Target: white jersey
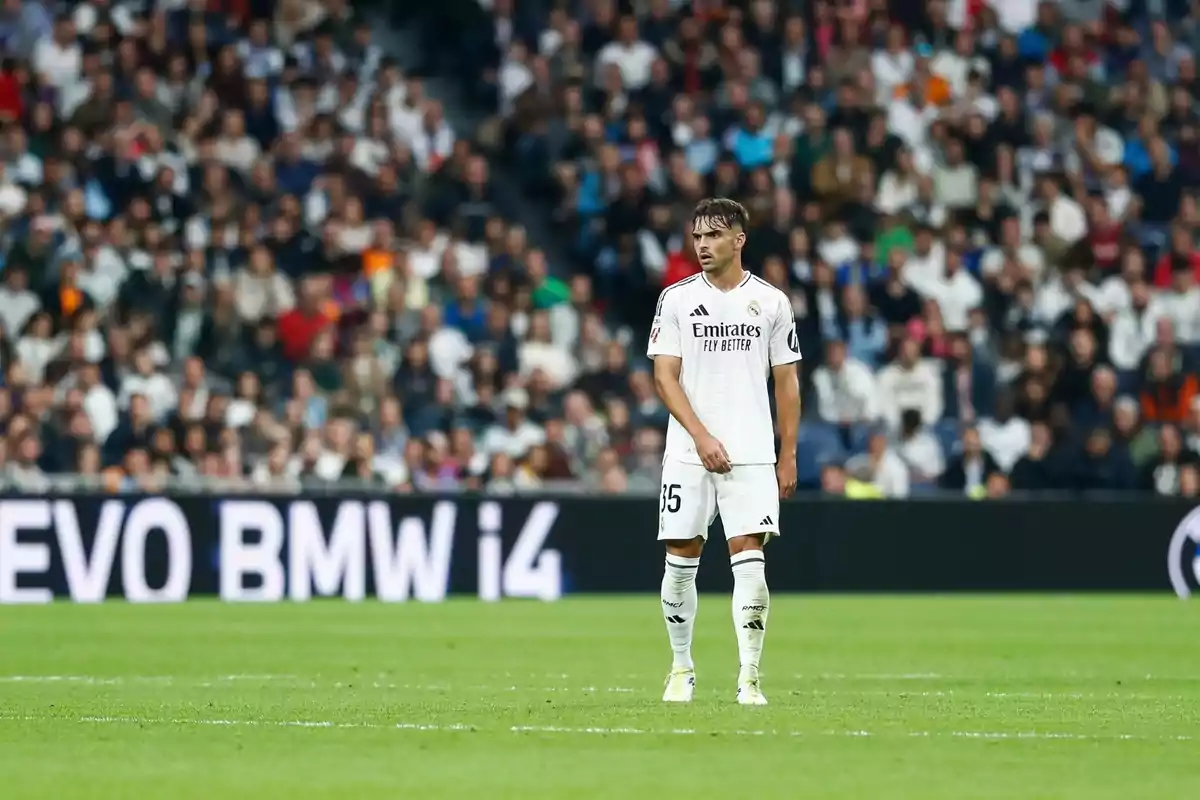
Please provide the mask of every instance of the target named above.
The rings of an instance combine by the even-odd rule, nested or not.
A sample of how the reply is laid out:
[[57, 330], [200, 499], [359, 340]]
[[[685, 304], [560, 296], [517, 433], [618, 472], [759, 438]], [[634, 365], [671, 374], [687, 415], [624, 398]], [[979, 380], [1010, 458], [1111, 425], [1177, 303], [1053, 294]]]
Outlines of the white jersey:
[[[723, 444], [733, 465], [772, 464], [776, 461], [774, 428], [767, 388], [770, 367], [797, 362], [801, 357], [790, 300], [784, 293], [748, 272], [738, 286], [726, 292], [713, 286], [702, 273], [668, 286], [660, 295], [647, 350], [648, 357], [663, 355], [682, 358], [680, 383], [697, 416], [711, 434]], [[691, 464], [701, 464], [691, 436], [674, 417], [669, 418], [665, 458]]]

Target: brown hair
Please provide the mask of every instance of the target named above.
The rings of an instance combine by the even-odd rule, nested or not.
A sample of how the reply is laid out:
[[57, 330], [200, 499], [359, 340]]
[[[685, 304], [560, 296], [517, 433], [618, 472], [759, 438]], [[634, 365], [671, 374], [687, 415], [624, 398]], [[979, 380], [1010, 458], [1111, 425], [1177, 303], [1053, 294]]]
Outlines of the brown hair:
[[698, 203], [693, 210], [692, 217], [693, 224], [699, 220], [705, 220], [713, 223], [714, 227], [732, 228], [736, 226], [745, 232], [749, 222], [749, 214], [746, 208], [737, 201], [726, 198], [706, 198]]

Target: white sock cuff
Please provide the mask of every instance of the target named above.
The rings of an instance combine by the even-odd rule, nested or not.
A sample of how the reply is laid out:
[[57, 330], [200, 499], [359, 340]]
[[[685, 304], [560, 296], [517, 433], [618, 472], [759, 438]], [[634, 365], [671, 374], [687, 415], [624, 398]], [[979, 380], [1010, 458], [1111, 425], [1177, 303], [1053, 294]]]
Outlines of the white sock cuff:
[[671, 554], [666, 554], [666, 565], [668, 569], [689, 570], [693, 571], [697, 569], [700, 562], [700, 558], [691, 558], [678, 556]]
[[730, 561], [732, 569], [743, 565], [760, 564], [765, 564], [765, 558], [761, 550], [746, 550], [731, 556]]

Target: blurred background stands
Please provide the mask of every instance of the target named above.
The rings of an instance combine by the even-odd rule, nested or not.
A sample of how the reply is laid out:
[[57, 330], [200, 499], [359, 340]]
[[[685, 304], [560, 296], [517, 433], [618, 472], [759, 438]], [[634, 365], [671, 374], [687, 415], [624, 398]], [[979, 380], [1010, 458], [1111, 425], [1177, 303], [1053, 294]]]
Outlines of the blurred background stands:
[[805, 413], [799, 449], [803, 487], [856, 497], [950, 493], [996, 498], [1014, 491], [1120, 490], [1196, 496], [1200, 421], [1196, 364], [1200, 334], [1197, 75], [1200, 3], [1160, 0], [1034, 2], [962, 0], [539, 2], [452, 0], [434, 5], [240, 0], [55, 3], [8, 0], [0, 11], [0, 232], [0, 463], [7, 486], [28, 492], [81, 482], [129, 492], [170, 486], [284, 490], [351, 485], [401, 490], [657, 492], [665, 416], [641, 354], [658, 291], [697, 269], [684, 249], [687, 211], [703, 195], [733, 195], [753, 212], [746, 265], [792, 296], [805, 355]]

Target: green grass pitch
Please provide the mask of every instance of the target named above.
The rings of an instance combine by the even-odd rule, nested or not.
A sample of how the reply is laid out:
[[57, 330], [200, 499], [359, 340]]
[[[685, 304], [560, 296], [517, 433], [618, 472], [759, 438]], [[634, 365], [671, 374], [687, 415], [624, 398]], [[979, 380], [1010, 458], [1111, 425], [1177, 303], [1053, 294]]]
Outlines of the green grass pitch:
[[440, 605], [323, 602], [238, 607], [209, 602], [157, 607], [123, 605], [0, 607], [0, 791], [5, 800], [99, 798], [382, 798], [409, 799], [652, 798], [1021, 798], [1164, 798], [1190, 795], [1200, 768], [1200, 607], [1167, 597], [774, 597], [763, 665], [767, 708], [740, 708], [733, 702], [737, 660], [727, 597], [702, 596], [697, 631], [698, 697], [693, 705], [665, 707], [658, 701], [670, 656], [656, 596], [571, 599], [558, 603], [454, 601]]

